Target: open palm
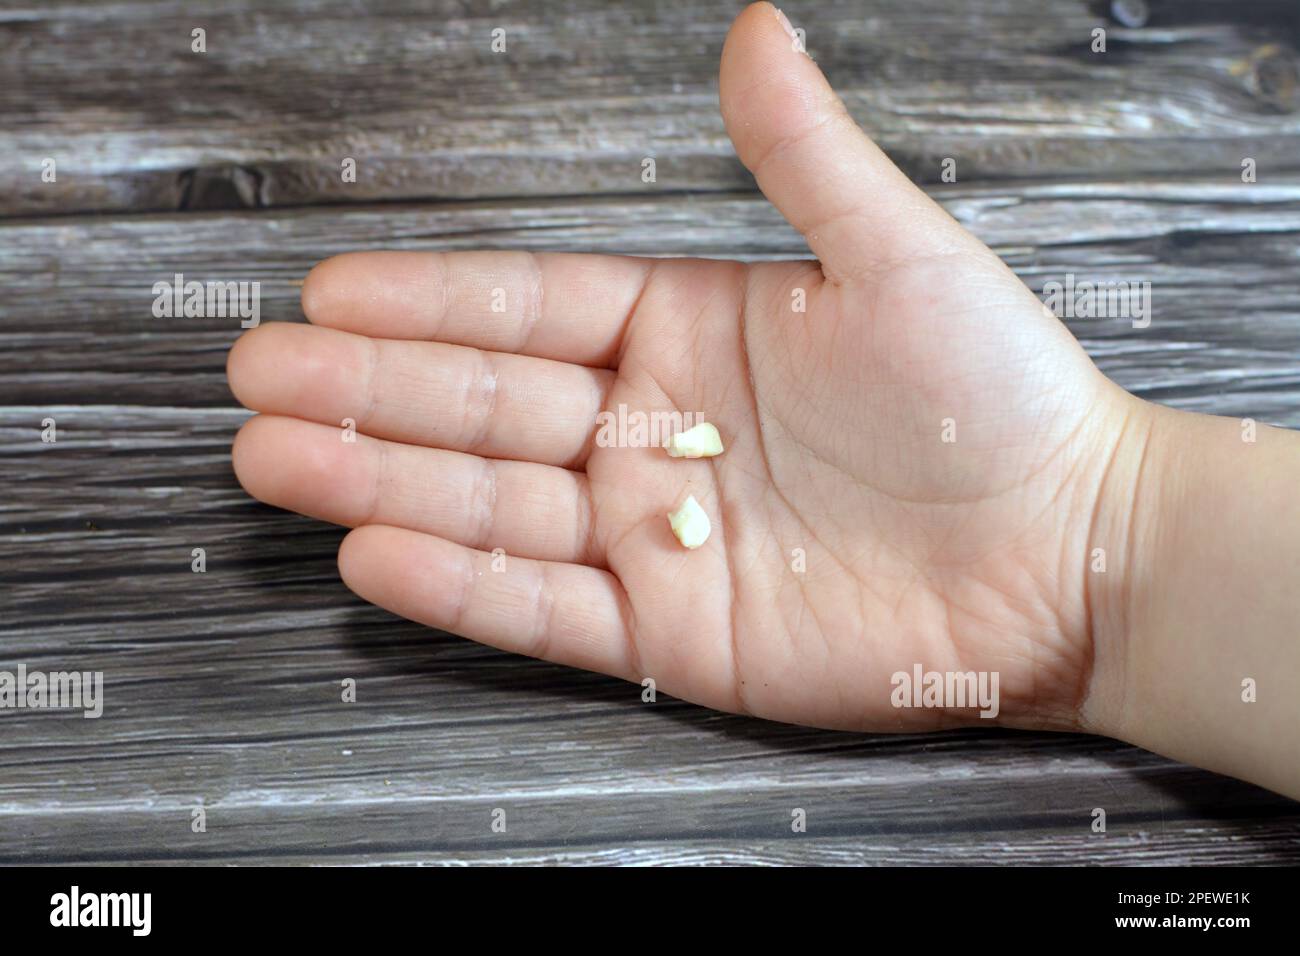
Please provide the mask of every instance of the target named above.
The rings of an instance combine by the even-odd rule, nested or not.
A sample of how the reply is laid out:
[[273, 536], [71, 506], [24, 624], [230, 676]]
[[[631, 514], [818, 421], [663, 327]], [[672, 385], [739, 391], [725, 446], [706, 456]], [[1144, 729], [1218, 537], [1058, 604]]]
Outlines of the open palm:
[[[323, 262], [306, 281], [302, 305], [313, 325], [269, 324], [243, 336], [231, 353], [228, 376], [239, 400], [261, 413], [242, 429], [234, 451], [235, 469], [248, 492], [267, 502], [356, 528], [339, 551], [343, 580], [363, 597], [413, 619], [509, 650], [618, 675], [704, 705], [818, 726], [902, 730], [972, 720], [975, 712], [895, 709], [890, 676], [901, 669], [999, 671], [1003, 723], [1069, 727], [1085, 693], [1092, 653], [1087, 578], [1092, 522], [1126, 398], [1100, 375], [1066, 331], [997, 259], [913, 186], [850, 121], [811, 61], [797, 51], [768, 4], [744, 12], [728, 36], [721, 76], [723, 112], [735, 146], [767, 195], [806, 238], [821, 260], [767, 264], [511, 253], [357, 253]], [[622, 410], [629, 415], [692, 411], [718, 426], [727, 451], [714, 459], [671, 459], [658, 447], [610, 447], [595, 441], [598, 412]], [[713, 536], [695, 552], [678, 545], [664, 515], [692, 493], [712, 518]]]

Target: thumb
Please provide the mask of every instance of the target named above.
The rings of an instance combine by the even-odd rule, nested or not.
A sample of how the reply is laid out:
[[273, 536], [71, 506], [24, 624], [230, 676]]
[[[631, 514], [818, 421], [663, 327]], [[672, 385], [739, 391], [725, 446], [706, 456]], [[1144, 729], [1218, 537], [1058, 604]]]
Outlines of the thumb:
[[841, 284], [907, 259], [984, 247], [914, 185], [857, 126], [816, 65], [801, 49], [787, 18], [768, 2], [748, 6], [733, 23], [723, 48], [720, 77], [721, 109], [728, 134], [742, 162], [751, 170], [764, 194], [807, 240], [829, 280]]

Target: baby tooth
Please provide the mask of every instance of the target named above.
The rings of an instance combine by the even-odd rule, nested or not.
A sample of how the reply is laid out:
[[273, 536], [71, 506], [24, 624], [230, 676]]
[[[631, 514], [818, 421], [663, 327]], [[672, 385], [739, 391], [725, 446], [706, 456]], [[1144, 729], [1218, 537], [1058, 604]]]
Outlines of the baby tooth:
[[712, 423], [703, 422], [690, 429], [671, 435], [666, 447], [669, 455], [676, 458], [696, 458], [717, 456], [724, 450], [718, 430]]
[[672, 531], [682, 545], [688, 549], [695, 549], [701, 546], [708, 538], [711, 532], [711, 526], [708, 516], [693, 495], [689, 495], [677, 510], [667, 515]]

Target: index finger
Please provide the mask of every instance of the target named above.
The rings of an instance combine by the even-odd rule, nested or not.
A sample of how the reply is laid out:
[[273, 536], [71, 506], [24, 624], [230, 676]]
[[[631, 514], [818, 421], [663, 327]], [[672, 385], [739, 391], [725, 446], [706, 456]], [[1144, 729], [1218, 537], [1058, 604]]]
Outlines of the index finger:
[[624, 331], [652, 269], [655, 260], [605, 255], [513, 252], [364, 252], [343, 254], [321, 262], [309, 273], [302, 290], [302, 309], [311, 323], [379, 338], [428, 340], [607, 368], [615, 366]]

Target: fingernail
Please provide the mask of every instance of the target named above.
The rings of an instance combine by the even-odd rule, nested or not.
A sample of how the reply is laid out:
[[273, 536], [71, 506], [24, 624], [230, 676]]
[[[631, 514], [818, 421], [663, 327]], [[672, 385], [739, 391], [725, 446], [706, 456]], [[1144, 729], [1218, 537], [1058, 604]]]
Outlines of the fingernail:
[[788, 36], [794, 39], [796, 35], [792, 25], [782, 10], [776, 8], [776, 17]]

